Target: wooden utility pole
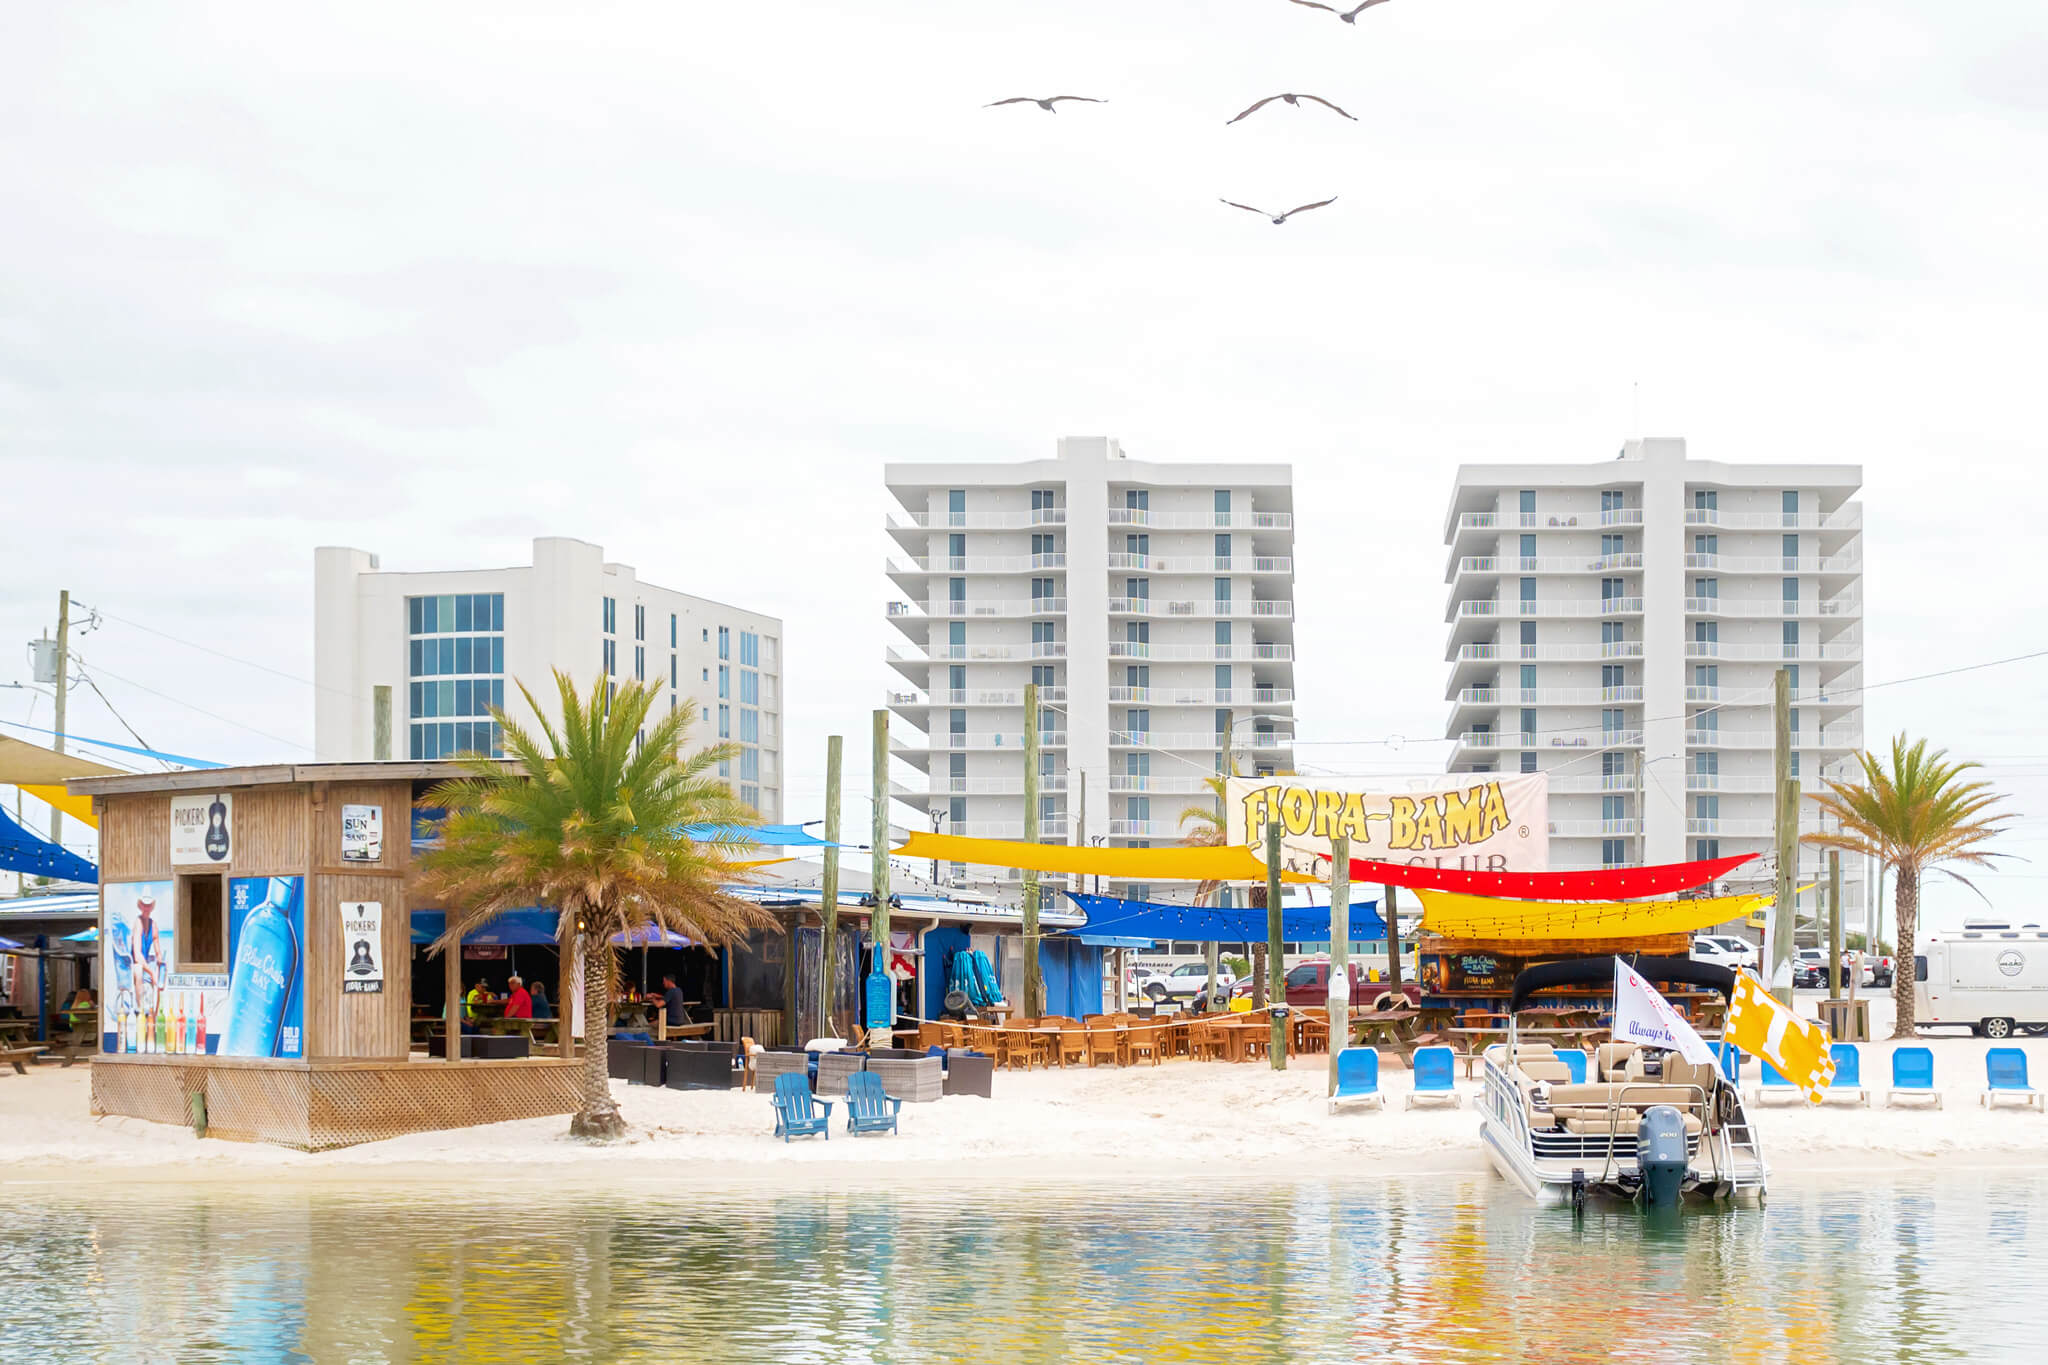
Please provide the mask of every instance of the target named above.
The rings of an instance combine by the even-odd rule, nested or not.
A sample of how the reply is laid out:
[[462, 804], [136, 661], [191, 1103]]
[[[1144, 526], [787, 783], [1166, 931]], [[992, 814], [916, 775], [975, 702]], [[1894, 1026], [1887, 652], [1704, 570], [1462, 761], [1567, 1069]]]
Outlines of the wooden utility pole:
[[[1225, 785], [1223, 795], [1219, 797], [1216, 818], [1227, 840], [1228, 804], [1227, 782], [1235, 771], [1231, 748], [1235, 714], [1226, 711], [1222, 739], [1222, 773]], [[1220, 942], [1212, 937], [1204, 944], [1204, 958], [1207, 976], [1205, 999], [1207, 1012], [1216, 1012], [1227, 1007], [1219, 994]], [[1212, 894], [1219, 901], [1226, 895], [1227, 888], [1219, 885]]]
[[[872, 713], [872, 790], [873, 794], [871, 886], [874, 900], [871, 928], [875, 955], [869, 977], [878, 972], [887, 977], [890, 954], [890, 885], [888, 799], [888, 710], [879, 708]], [[890, 980], [887, 1016], [879, 1025], [869, 1022], [870, 1046], [893, 1046], [894, 984]], [[867, 1017], [866, 985], [864, 981], [860, 1011], [863, 1017]]]
[[[59, 754], [64, 754], [69, 670], [68, 635], [70, 619], [70, 598], [68, 590], [62, 590], [60, 596], [56, 644], [55, 701], [53, 726], [55, 733], [52, 748]], [[63, 816], [61, 809], [51, 806], [50, 842], [61, 847]]]
[[1793, 991], [1790, 981], [1791, 962], [1795, 954], [1795, 912], [1798, 835], [1798, 785], [1790, 775], [1791, 738], [1790, 725], [1790, 673], [1781, 667], [1774, 675], [1774, 768], [1776, 873], [1769, 968], [1772, 994], [1789, 1008], [1793, 1005]]
[[1398, 996], [1401, 992], [1401, 943], [1398, 922], [1397, 895], [1395, 886], [1384, 884], [1382, 912], [1386, 930], [1389, 965], [1388, 977], [1391, 991]]
[[1349, 837], [1341, 834], [1333, 837], [1330, 891], [1330, 959], [1327, 992], [1329, 1015], [1329, 1044], [1328, 1093], [1334, 1095], [1338, 1085], [1338, 1056], [1349, 1042], [1349, 949], [1350, 935], [1349, 910]]
[[1830, 1000], [1840, 1000], [1842, 996], [1843, 927], [1841, 920], [1840, 894], [1841, 890], [1839, 851], [1830, 850], [1829, 855], [1829, 883], [1828, 900], [1830, 953], [1829, 964]]
[[[1036, 1019], [1044, 1015], [1044, 990], [1040, 958], [1039, 882], [1037, 871], [1026, 869], [1023, 875], [1022, 904], [1022, 932], [1024, 955], [1024, 1008], [1026, 1017]], [[1024, 842], [1035, 845], [1039, 839], [1039, 764], [1040, 744], [1038, 686], [1034, 683], [1026, 685], [1024, 693]]]
[[1285, 1005], [1281, 891], [1281, 824], [1274, 820], [1266, 826], [1267, 933], [1267, 989], [1270, 1021], [1269, 1058], [1274, 1070], [1285, 1070], [1287, 1063], [1285, 1042], [1288, 1023], [1282, 1017]]
[[[829, 847], [825, 849], [821, 911], [822, 927], [822, 954], [820, 1012], [821, 1030], [824, 1035], [837, 1036], [833, 1017], [840, 866], [838, 847], [841, 830], [841, 799], [843, 736], [828, 736], [824, 831], [824, 838]], [[799, 1030], [793, 1018], [791, 1045], [799, 1045]]]

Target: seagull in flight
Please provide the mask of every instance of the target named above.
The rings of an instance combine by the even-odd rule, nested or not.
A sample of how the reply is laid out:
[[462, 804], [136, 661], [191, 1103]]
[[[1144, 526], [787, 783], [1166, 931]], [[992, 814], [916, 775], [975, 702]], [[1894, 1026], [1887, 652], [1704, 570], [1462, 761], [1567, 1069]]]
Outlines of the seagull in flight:
[[1299, 100], [1310, 100], [1327, 108], [1352, 121], [1358, 120], [1333, 103], [1320, 97], [1309, 94], [1285, 93], [1267, 97], [1257, 102], [1227, 122], [1226, 126], [1241, 120], [1275, 100], [1280, 100], [1291, 106], [1300, 107]]
[[1367, 9], [1379, 4], [1386, 3], [1386, 0], [1365, 0], [1347, 12], [1338, 10], [1333, 5], [1322, 3], [1317, 0], [1291, 0], [1291, 2], [1306, 7], [1321, 9], [1336, 14], [1345, 24], [1355, 24], [1358, 15]]
[[1287, 219], [1295, 214], [1325, 206], [1336, 201], [1337, 195], [1328, 199], [1296, 207], [1274, 217], [1268, 211], [1226, 199], [1218, 199], [1227, 205], [1269, 217], [1274, 225], [1283, 224]]
[[1054, 106], [1057, 102], [1068, 101], [1106, 103], [1108, 100], [1069, 95], [1060, 95], [1048, 98], [1014, 97], [990, 103], [983, 107], [992, 107], [1021, 103], [1032, 103], [1048, 112], [1057, 112]]

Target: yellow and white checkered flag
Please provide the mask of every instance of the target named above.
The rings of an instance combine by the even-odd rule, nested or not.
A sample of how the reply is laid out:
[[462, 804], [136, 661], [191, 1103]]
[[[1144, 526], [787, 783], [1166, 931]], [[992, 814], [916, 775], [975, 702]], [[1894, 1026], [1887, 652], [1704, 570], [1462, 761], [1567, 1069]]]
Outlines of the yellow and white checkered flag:
[[1746, 969], [1738, 969], [1724, 1029], [1724, 1040], [1746, 1053], [1764, 1059], [1794, 1085], [1801, 1089], [1810, 1103], [1821, 1104], [1836, 1072], [1828, 1034], [1820, 1024], [1804, 1019], [1770, 995], [1763, 982]]

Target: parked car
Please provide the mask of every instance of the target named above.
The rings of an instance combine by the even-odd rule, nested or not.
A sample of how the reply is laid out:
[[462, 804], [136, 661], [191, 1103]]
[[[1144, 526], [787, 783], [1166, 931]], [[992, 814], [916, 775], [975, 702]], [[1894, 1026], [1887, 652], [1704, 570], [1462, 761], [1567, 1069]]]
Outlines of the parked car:
[[[1327, 1005], [1329, 998], [1329, 962], [1327, 957], [1299, 962], [1289, 969], [1284, 977], [1286, 1002], [1291, 1007]], [[1350, 964], [1350, 1006], [1355, 1009], [1368, 1009], [1379, 996], [1393, 989], [1390, 983], [1371, 981], [1372, 966], [1355, 961]], [[1233, 998], [1248, 998], [1254, 994], [1254, 983], [1249, 978], [1234, 985], [1230, 993]], [[1420, 987], [1412, 979], [1404, 981], [1402, 990], [1413, 1004], [1420, 1002]]]
[[1690, 954], [1691, 960], [1734, 968], [1757, 969], [1759, 960], [1758, 951], [1755, 946], [1736, 936], [1701, 934], [1693, 939]]
[[1871, 971], [1871, 984], [1878, 987], [1890, 987], [1893, 983], [1895, 975], [1895, 966], [1893, 957], [1889, 955], [1871, 955], [1867, 958]]
[[1793, 985], [1795, 989], [1811, 989], [1824, 987], [1826, 983], [1826, 952], [1818, 948], [1797, 949], [1792, 964]]
[[[1208, 971], [1205, 963], [1195, 962], [1181, 964], [1162, 976], [1155, 976], [1142, 987], [1143, 996], [1157, 1004], [1168, 1001], [1189, 1002], [1202, 993], [1208, 984]], [[1226, 967], [1219, 965], [1217, 972], [1218, 981], [1226, 988], [1236, 980], [1233, 973]]]

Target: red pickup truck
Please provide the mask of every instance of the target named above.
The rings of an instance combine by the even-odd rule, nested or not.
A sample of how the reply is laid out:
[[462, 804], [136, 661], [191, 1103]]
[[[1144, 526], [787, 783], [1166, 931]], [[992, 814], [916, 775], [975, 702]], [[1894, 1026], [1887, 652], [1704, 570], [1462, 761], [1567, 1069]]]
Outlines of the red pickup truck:
[[[1286, 1004], [1292, 1007], [1328, 1005], [1330, 963], [1325, 959], [1298, 963], [1287, 971], [1285, 978]], [[1371, 968], [1353, 961], [1349, 966], [1350, 984], [1349, 1005], [1354, 1010], [1370, 1009], [1377, 998], [1393, 989], [1390, 983], [1367, 980]], [[1411, 1006], [1420, 1006], [1421, 986], [1413, 982], [1404, 982], [1400, 988]], [[1232, 990], [1233, 997], [1250, 998], [1254, 984], [1247, 979], [1237, 983]]]

